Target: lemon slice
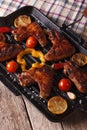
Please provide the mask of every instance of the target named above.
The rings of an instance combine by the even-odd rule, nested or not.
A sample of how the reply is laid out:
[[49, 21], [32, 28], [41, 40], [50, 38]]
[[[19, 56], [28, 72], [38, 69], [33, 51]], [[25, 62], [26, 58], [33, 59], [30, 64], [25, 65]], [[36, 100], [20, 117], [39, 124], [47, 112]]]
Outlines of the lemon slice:
[[73, 55], [71, 59], [71, 61], [75, 62], [77, 65], [82, 66], [83, 66], [87, 64], [87, 55], [81, 53], [77, 53]]
[[67, 101], [63, 98], [59, 96], [55, 96], [53, 97], [48, 100], [48, 105], [47, 103], [48, 110], [54, 114], [62, 114], [67, 110], [68, 106]]
[[17, 28], [21, 26], [26, 26], [31, 23], [31, 20], [30, 16], [25, 15], [21, 15], [17, 17], [14, 21], [14, 26]]

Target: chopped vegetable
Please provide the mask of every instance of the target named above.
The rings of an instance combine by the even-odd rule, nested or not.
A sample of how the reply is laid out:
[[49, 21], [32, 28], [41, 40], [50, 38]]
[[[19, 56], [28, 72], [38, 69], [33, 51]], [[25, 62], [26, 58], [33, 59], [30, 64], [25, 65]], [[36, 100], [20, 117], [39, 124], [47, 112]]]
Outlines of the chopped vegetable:
[[51, 66], [56, 70], [63, 69], [64, 67], [64, 63], [55, 63]]
[[76, 99], [76, 95], [72, 92], [67, 92], [68, 97], [72, 100], [75, 100]]
[[0, 27], [0, 33], [2, 33], [11, 32], [12, 30], [12, 28], [8, 27], [3, 26], [5, 27]]
[[68, 106], [67, 101], [63, 98], [59, 96], [55, 96], [53, 97], [48, 100], [48, 105], [47, 103], [48, 110], [54, 114], [62, 114], [67, 110]]
[[60, 80], [58, 84], [58, 88], [61, 90], [66, 92], [70, 90], [71, 86], [71, 81], [69, 79], [65, 78], [64, 78]]
[[31, 54], [32, 56], [40, 59], [41, 63], [37, 62], [32, 64], [32, 67], [29, 69], [34, 68], [38, 68], [42, 67], [45, 63], [45, 61], [43, 53], [41, 51], [37, 51], [34, 49], [30, 48], [26, 48], [26, 49], [20, 52], [17, 56], [17, 61], [20, 65], [21, 64], [22, 71], [26, 70], [27, 63], [26, 62], [24, 58], [23, 59], [24, 55]]
[[35, 37], [32, 36], [28, 37], [28, 38], [26, 42], [26, 47], [31, 48], [35, 48], [35, 47], [37, 43], [37, 41]]
[[17, 62], [12, 60], [13, 61], [9, 61], [6, 66], [7, 71], [11, 73], [17, 72], [15, 71], [18, 69], [18, 65]]

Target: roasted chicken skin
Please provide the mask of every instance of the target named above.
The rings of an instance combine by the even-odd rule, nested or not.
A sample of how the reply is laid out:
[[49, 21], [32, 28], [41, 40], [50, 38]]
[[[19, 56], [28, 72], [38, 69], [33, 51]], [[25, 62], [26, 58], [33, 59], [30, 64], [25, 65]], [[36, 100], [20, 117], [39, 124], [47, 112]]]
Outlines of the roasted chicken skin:
[[31, 35], [35, 37], [38, 41], [42, 47], [46, 45], [47, 43], [47, 41], [45, 33], [41, 26], [37, 23], [36, 22], [32, 22], [26, 27], [20, 27], [17, 29], [16, 29], [12, 32], [14, 36], [14, 39], [17, 41], [22, 41], [29, 37]]
[[3, 61], [9, 60], [17, 56], [17, 55], [22, 49], [22, 47], [18, 44], [10, 44], [2, 43], [2, 47], [0, 43], [0, 62], [5, 62]]
[[70, 80], [74, 83], [77, 89], [82, 93], [87, 93], [87, 71], [83, 70], [85, 69], [80, 68], [77, 66], [76, 66], [71, 62], [67, 62], [66, 64], [65, 62], [64, 69], [64, 74], [68, 76]]
[[35, 74], [34, 77], [35, 81], [38, 83], [40, 91], [40, 97], [45, 98], [49, 97], [50, 95], [51, 90], [53, 86], [54, 78], [54, 73], [51, 67], [45, 66], [43, 67], [38, 69]]
[[34, 68], [28, 71], [25, 71], [20, 74], [18, 74], [18, 77], [17, 75], [19, 82], [19, 84], [23, 86], [27, 86], [31, 84], [32, 83], [33, 84], [37, 83], [39, 87], [40, 91], [40, 97], [45, 98], [49, 97], [50, 95], [51, 90], [53, 86], [54, 78], [54, 72], [52, 68], [48, 66], [44, 65], [43, 67], [39, 68], [35, 69], [37, 68]]
[[[34, 82], [33, 78], [30, 77], [30, 73], [31, 75], [30, 71], [25, 71], [17, 75], [18, 80], [20, 85], [24, 87], [34, 84], [35, 84], [35, 80]], [[35, 70], [33, 70], [32, 74], [33, 74]]]
[[48, 36], [49, 34], [49, 38], [53, 45], [49, 51], [45, 54], [45, 59], [48, 61], [57, 61], [62, 59], [67, 58], [71, 56], [73, 56], [71, 55], [75, 53], [75, 48], [72, 44], [71, 45], [69, 41], [65, 39], [62, 35], [55, 30], [54, 30], [50, 32], [49, 32]]

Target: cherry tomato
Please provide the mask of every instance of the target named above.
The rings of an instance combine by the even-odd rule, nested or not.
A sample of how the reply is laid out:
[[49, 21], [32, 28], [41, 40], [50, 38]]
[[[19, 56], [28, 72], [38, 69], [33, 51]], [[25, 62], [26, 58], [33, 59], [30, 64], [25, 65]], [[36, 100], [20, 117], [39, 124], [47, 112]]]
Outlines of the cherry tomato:
[[71, 81], [69, 79], [65, 78], [64, 78], [60, 80], [58, 84], [59, 89], [66, 92], [69, 90], [70, 90], [71, 86]]
[[30, 48], [34, 48], [36, 46], [37, 42], [38, 41], [34, 38], [36, 37], [31, 36], [29, 37], [28, 38], [26, 42], [26, 47]]
[[13, 73], [17, 70], [18, 66], [17, 62], [16, 62], [12, 60], [13, 61], [8, 62], [6, 66], [7, 71], [11, 73]]

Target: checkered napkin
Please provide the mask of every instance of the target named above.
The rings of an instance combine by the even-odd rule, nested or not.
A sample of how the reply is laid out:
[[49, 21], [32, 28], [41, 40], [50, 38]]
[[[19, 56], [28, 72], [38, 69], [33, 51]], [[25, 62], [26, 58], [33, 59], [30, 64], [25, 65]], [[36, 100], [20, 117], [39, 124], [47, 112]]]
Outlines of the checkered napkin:
[[[19, 8], [20, 8], [27, 5], [31, 5], [36, 7], [37, 8], [48, 17], [53, 21], [60, 26], [64, 23], [68, 25], [69, 24], [74, 22], [72, 21], [78, 20], [82, 15], [82, 11], [86, 8], [87, 4], [87, 0], [0, 0], [0, 16], [5, 16], [11, 13]], [[72, 25], [72, 29], [78, 33], [84, 35], [82, 36], [87, 37], [87, 18], [83, 17], [82, 20], [77, 23], [73, 26]]]

